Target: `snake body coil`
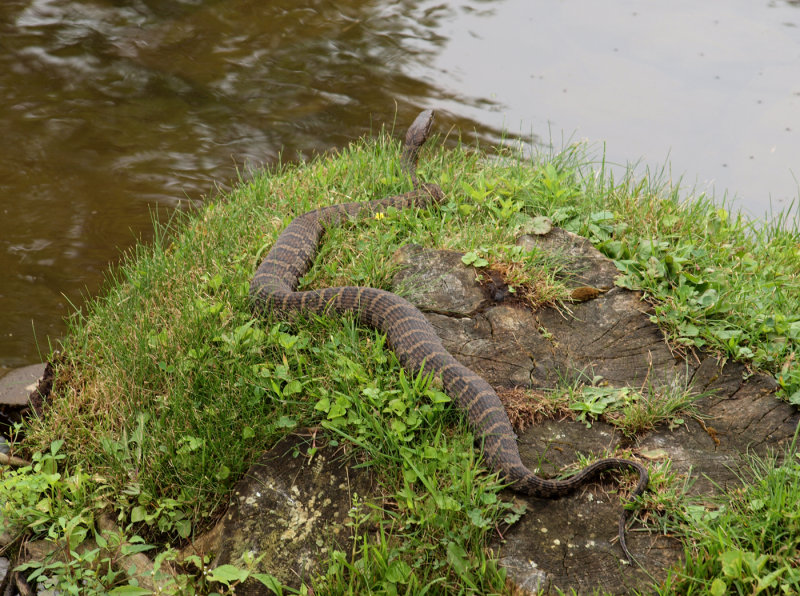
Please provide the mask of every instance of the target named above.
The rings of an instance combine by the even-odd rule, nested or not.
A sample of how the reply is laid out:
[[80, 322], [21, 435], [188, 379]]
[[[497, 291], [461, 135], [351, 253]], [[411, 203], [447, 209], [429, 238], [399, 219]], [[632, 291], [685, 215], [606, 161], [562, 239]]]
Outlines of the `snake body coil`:
[[[473, 371], [459, 363], [443, 346], [435, 331], [422, 313], [408, 301], [390, 292], [367, 287], [338, 287], [296, 292], [299, 280], [313, 263], [324, 229], [348, 218], [367, 217], [384, 211], [390, 206], [399, 209], [412, 206], [420, 207], [443, 200], [443, 192], [436, 184], [419, 183], [415, 174], [419, 150], [426, 140], [432, 126], [433, 112], [429, 110], [418, 115], [406, 134], [402, 164], [414, 183], [414, 189], [407, 193], [370, 201], [341, 204], [313, 210], [295, 218], [279, 237], [256, 271], [249, 288], [256, 314], [272, 311], [285, 314], [294, 311], [321, 313], [355, 313], [361, 322], [383, 331], [403, 367], [414, 376], [421, 370], [440, 378], [446, 391], [467, 414], [470, 421], [482, 438], [485, 457], [492, 468], [501, 472], [515, 491], [535, 497], [554, 498], [568, 494], [606, 470], [630, 468], [639, 472], [639, 481], [631, 496], [641, 495], [647, 486], [648, 474], [644, 466], [631, 460], [610, 458], [597, 461], [566, 480], [553, 480], [538, 477], [522, 463], [513, 429], [497, 395], [490, 385]], [[627, 508], [619, 521], [620, 543], [627, 557], [631, 559], [625, 541], [624, 530], [628, 512]]]

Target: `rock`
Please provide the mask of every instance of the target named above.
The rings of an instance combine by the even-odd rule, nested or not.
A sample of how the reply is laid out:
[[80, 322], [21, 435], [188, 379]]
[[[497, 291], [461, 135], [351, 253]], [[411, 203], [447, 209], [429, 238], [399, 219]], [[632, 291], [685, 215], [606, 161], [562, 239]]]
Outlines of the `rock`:
[[614, 281], [618, 273], [616, 266], [593, 246], [589, 240], [573, 233], [559, 228], [553, 228], [550, 232], [544, 235], [523, 235], [518, 239], [517, 244], [529, 250], [537, 248], [557, 256], [563, 268], [563, 280], [570, 289], [585, 286], [606, 290], [614, 288]]
[[[683, 552], [682, 545], [661, 535], [632, 531], [627, 534], [628, 547], [643, 567], [629, 565], [617, 543], [618, 523], [622, 510], [618, 488], [617, 474], [607, 474], [608, 479], [598, 484], [591, 484], [571, 495], [555, 500], [526, 498], [507, 491], [506, 497], [524, 500], [527, 510], [523, 518], [505, 534], [503, 541], [496, 540], [492, 546], [499, 554], [501, 566], [506, 567], [510, 580], [520, 587], [535, 586], [546, 593], [558, 589], [580, 593], [630, 593], [649, 584], [651, 575], [659, 579], [667, 567], [677, 561]], [[520, 436], [520, 450], [524, 462], [541, 462], [538, 467], [541, 474], [551, 476], [575, 461], [575, 453], [601, 453], [615, 448], [621, 440], [612, 427], [601, 422], [593, 422], [590, 429], [580, 422], [545, 420]]]
[[[209, 533], [196, 540], [184, 549], [183, 555], [212, 552], [218, 553], [212, 565], [240, 564], [243, 553], [264, 556], [256, 571], [270, 573], [287, 585], [298, 588], [303, 580], [309, 580], [321, 571], [318, 566], [333, 548], [351, 552], [351, 529], [348, 525], [354, 496], [366, 496], [372, 494], [372, 479], [367, 469], [348, 467], [346, 458], [342, 452], [331, 446], [320, 447], [310, 459], [308, 438], [292, 435], [279, 442], [262, 457], [236, 486], [231, 498], [228, 512]], [[267, 594], [264, 586], [254, 580], [249, 580], [242, 586], [237, 586], [236, 594]]]
[[8, 453], [8, 430], [23, 419], [32, 410], [40, 414], [45, 395], [49, 395], [52, 384], [54, 373], [53, 365], [49, 364], [31, 365], [10, 371], [0, 378], [0, 432], [5, 432], [7, 436], [0, 438], [0, 453]]
[[0, 557], [0, 587], [4, 584], [5, 580], [10, 568], [10, 560], [4, 557]]
[[[460, 259], [464, 254], [451, 251], [435, 251], [412, 244], [399, 248], [392, 261], [402, 267], [393, 279], [393, 291], [403, 296], [422, 310], [429, 313], [439, 313], [451, 316], [469, 316], [491, 301], [476, 281], [476, 272], [474, 268], [464, 266]], [[421, 266], [407, 267], [410, 262]]]
[[[648, 320], [649, 306], [641, 301], [638, 293], [613, 287], [612, 271], [617, 269], [584, 239], [555, 228], [549, 235], [532, 237], [560, 256], [560, 244], [549, 238], [552, 234], [567, 243], [563, 255], [588, 254], [583, 262], [573, 255], [570, 266], [585, 273], [583, 277], [568, 276], [577, 287], [611, 288], [591, 300], [569, 306], [570, 314], [556, 308], [544, 308], [534, 313], [522, 305], [496, 304], [475, 280], [474, 269], [462, 264], [458, 253], [425, 249], [402, 249], [394, 256], [398, 264], [403, 267], [392, 288], [396, 291], [405, 288], [408, 279], [447, 280], [420, 287], [407, 297], [426, 314], [448, 350], [464, 364], [482, 376], [493, 386], [510, 387], [522, 386], [552, 387], [560, 382], [580, 379], [589, 380], [599, 374], [611, 384], [639, 386], [651, 380], [654, 369], [662, 376], [657, 382], [671, 383], [682, 372], [683, 364], [670, 350], [660, 330]], [[425, 273], [427, 269], [438, 272], [440, 277]]]
[[27, 406], [30, 394], [36, 389], [39, 380], [44, 374], [45, 364], [34, 364], [28, 366], [12, 370], [0, 378], [0, 405], [20, 407]]
[[28, 366], [0, 373], [0, 402], [0, 454], [6, 455], [10, 453], [9, 437], [11, 436], [8, 431], [13, 425], [21, 420], [24, 414], [30, 407], [31, 394], [37, 389], [39, 380], [43, 378], [46, 368], [44, 364], [34, 364]]
[[[694, 494], [714, 494], [739, 482], [734, 471], [744, 463], [744, 454], [780, 447], [791, 441], [800, 418], [794, 407], [775, 398], [776, 384], [771, 377], [760, 374], [750, 375], [741, 364], [720, 362], [716, 357], [698, 353], [685, 360], [671, 350], [659, 328], [650, 321], [651, 308], [637, 293], [613, 286], [617, 268], [585, 239], [556, 228], [546, 235], [521, 237], [519, 244], [548, 251], [566, 262], [564, 280], [569, 289], [596, 289], [580, 292], [581, 302], [534, 312], [519, 305], [493, 303], [484, 292], [484, 301], [472, 300], [466, 309], [462, 297], [481, 288], [473, 281], [474, 290], [450, 283], [420, 287], [411, 299], [433, 323], [447, 350], [498, 389], [519, 387], [544, 388], [601, 377], [610, 387], [657, 388], [680, 387], [707, 394], [696, 403], [705, 422], [690, 419], [673, 431], [661, 427], [639, 438], [631, 446], [641, 452], [665, 453], [671, 459], [673, 471], [692, 476]], [[589, 594], [597, 590], [624, 594], [664, 577], [665, 570], [681, 558], [683, 547], [667, 537], [629, 530], [627, 544], [643, 568], [633, 567], [624, 561], [617, 541], [617, 523], [622, 509], [614, 477], [557, 500], [530, 499], [508, 492], [508, 497], [525, 501], [528, 513], [493, 546], [513, 583], [522, 591], [557, 589]], [[520, 433], [519, 446], [523, 461], [547, 477], [575, 462], [577, 453], [601, 455], [612, 452], [622, 439], [612, 426], [594, 421], [591, 428], [580, 422], [546, 420]], [[447, 271], [448, 279], [469, 280], [458, 254], [418, 250], [397, 252], [397, 263], [404, 267], [401, 279], [426, 279], [424, 271]], [[457, 309], [448, 304], [450, 293], [456, 296]]]

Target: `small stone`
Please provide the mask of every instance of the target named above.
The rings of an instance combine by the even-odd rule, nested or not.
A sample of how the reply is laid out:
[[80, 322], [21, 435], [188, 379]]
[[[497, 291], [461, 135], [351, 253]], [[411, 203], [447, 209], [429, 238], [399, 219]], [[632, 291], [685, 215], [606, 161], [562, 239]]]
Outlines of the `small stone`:
[[25, 367], [14, 369], [9, 372], [0, 378], [0, 405], [21, 406], [26, 406], [31, 392], [36, 389], [38, 381], [44, 374], [45, 364], [33, 364]]

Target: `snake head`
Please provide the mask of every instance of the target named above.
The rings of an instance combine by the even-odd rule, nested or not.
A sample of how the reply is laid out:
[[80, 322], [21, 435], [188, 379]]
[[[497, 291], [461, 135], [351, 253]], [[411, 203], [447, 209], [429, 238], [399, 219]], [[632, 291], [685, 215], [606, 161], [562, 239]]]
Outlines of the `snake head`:
[[432, 128], [434, 117], [434, 111], [429, 109], [421, 112], [410, 126], [406, 134], [405, 141], [405, 146], [417, 149], [423, 145], [427, 139]]

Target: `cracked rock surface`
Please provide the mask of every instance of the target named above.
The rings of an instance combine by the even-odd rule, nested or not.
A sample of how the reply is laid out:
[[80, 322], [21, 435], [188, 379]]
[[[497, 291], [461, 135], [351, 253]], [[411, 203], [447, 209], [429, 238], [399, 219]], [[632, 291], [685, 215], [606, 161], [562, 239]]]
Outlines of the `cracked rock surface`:
[[[417, 288], [409, 297], [432, 322], [447, 349], [458, 359], [489, 381], [496, 388], [553, 388], [559, 383], [602, 376], [607, 385], [619, 387], [688, 387], [704, 396], [696, 403], [704, 423], [691, 418], [674, 430], [659, 427], [628, 445], [637, 453], [664, 453], [671, 461], [673, 471], [693, 478], [691, 493], [709, 495], [739, 483], [735, 471], [743, 465], [745, 454], [784, 447], [791, 440], [799, 420], [796, 408], [775, 398], [776, 383], [770, 376], [750, 373], [739, 363], [725, 363], [710, 354], [694, 353], [685, 359], [671, 350], [659, 328], [650, 321], [651, 308], [638, 293], [614, 286], [617, 268], [585, 239], [558, 228], [543, 236], [524, 236], [517, 242], [527, 248], [544, 250], [560, 260], [566, 273], [563, 281], [573, 290], [594, 289], [589, 299], [559, 308], [530, 309], [491, 299], [492, 292], [484, 288], [483, 301], [476, 298], [476, 271], [461, 264], [460, 255], [411, 246], [400, 250], [395, 258], [403, 268], [397, 278], [398, 288]], [[522, 590], [593, 592], [627, 593], [665, 575], [665, 570], [682, 557], [682, 546], [669, 538], [630, 528], [627, 545], [643, 568], [633, 567], [625, 561], [617, 541], [617, 522], [622, 509], [616, 481], [611, 477], [557, 500], [531, 499], [508, 492], [508, 497], [525, 501], [528, 513], [493, 546], [513, 582]], [[519, 446], [524, 463], [548, 477], [577, 462], [577, 454], [602, 456], [613, 451], [623, 438], [610, 425], [595, 421], [589, 429], [583, 422], [547, 420], [520, 433]], [[431, 278], [435, 273], [447, 280], [446, 285]]]

